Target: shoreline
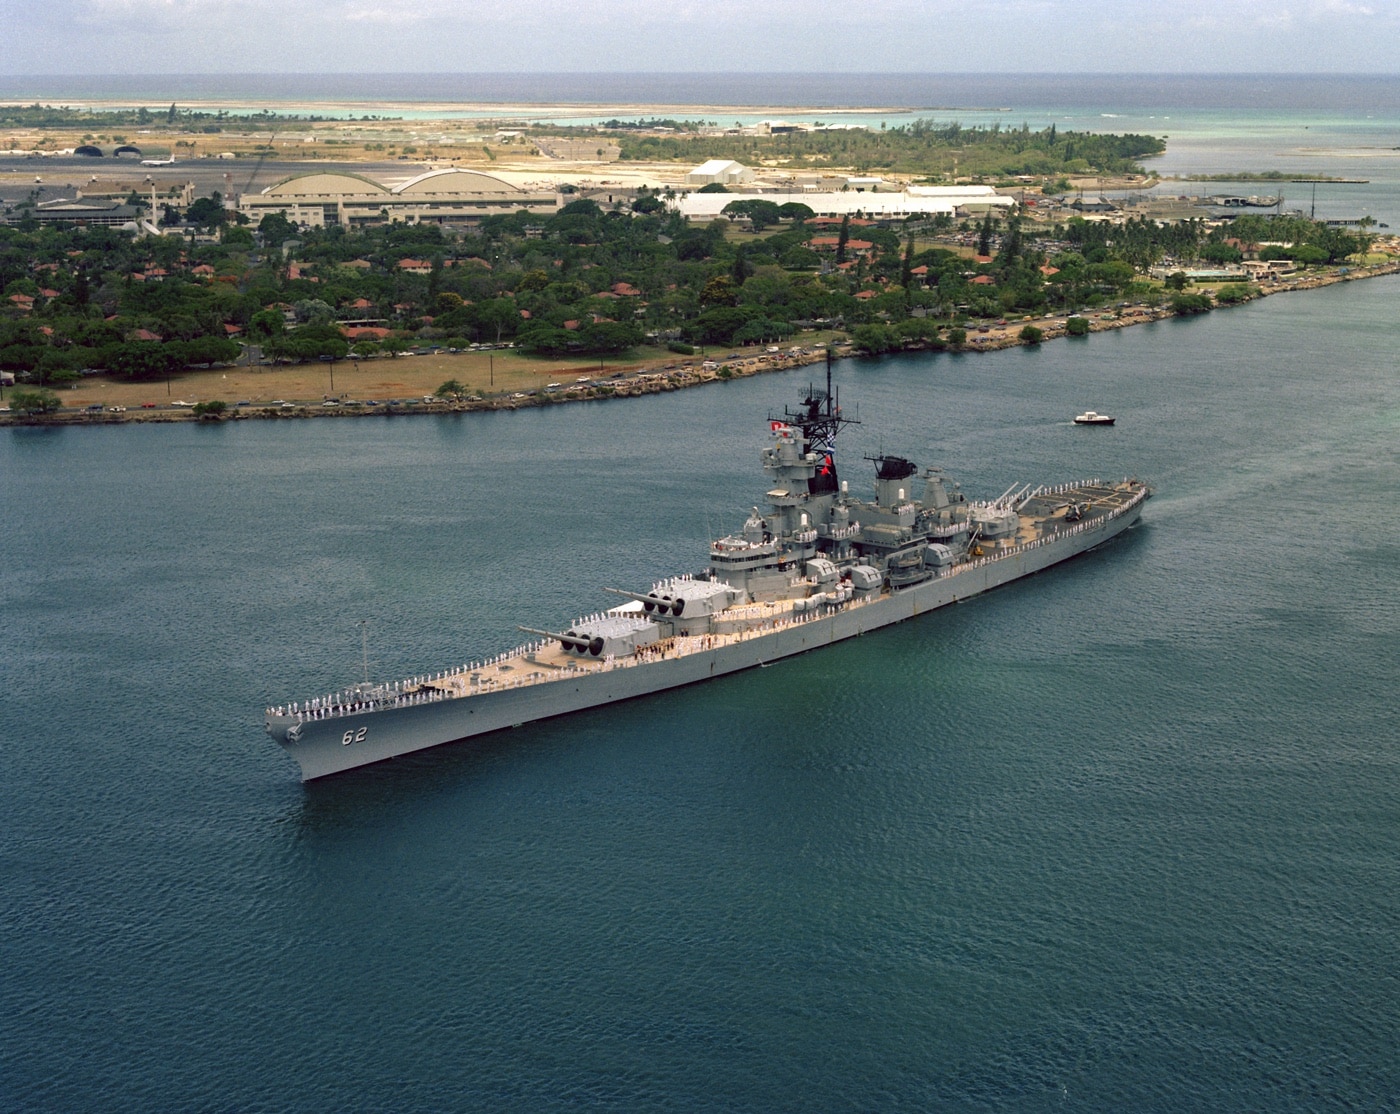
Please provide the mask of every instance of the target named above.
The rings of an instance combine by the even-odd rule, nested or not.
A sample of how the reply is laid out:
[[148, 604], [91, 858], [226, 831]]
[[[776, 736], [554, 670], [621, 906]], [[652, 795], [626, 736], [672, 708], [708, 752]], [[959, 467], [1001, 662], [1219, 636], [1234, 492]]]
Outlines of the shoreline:
[[[327, 122], [327, 112], [371, 113], [400, 112], [413, 113], [415, 122], [426, 123], [436, 119], [450, 121], [478, 115], [482, 118], [578, 116], [588, 118], [601, 115], [652, 116], [664, 113], [679, 118], [736, 113], [747, 115], [775, 113], [800, 116], [905, 114], [917, 112], [1008, 112], [1007, 108], [961, 106], [884, 105], [868, 106], [846, 104], [818, 106], [781, 104], [729, 103], [688, 104], [609, 101], [410, 101], [394, 99], [360, 100], [341, 98], [316, 99], [279, 97], [262, 100], [254, 98], [200, 98], [178, 101], [181, 108], [198, 112], [241, 111], [254, 118], [265, 114], [273, 118], [318, 116]], [[155, 103], [149, 100], [114, 98], [69, 98], [60, 106], [50, 97], [28, 95], [7, 100], [56, 107], [82, 108], [93, 112], [128, 111]], [[233, 122], [246, 122], [241, 115]]]
[[[220, 415], [196, 415], [191, 408], [91, 412], [83, 409], [28, 417], [0, 411], [0, 426], [22, 427], [115, 425], [133, 423], [217, 423], [248, 420], [381, 417], [510, 410], [575, 402], [601, 402], [690, 388], [825, 362], [829, 354], [842, 359], [860, 355], [850, 344], [828, 348], [745, 355], [708, 370], [691, 362], [679, 368], [657, 362], [642, 365], [616, 379], [572, 385], [553, 394], [546, 391], [504, 393], [474, 400], [414, 401], [408, 405], [394, 406], [303, 400], [277, 405], [233, 406]], [[977, 327], [960, 349], [936, 349], [924, 343], [912, 343], [899, 351], [908, 352], [939, 350], [954, 353], [983, 353], [1031, 345], [1018, 334], [1027, 323], [1042, 329], [1041, 343], [1066, 338], [1065, 315], [1053, 314], [998, 326]], [[1291, 281], [1258, 284], [1259, 293], [1250, 300], [1400, 273], [1400, 258], [1387, 262], [1335, 269]], [[1090, 318], [1090, 333], [1125, 328], [1176, 317], [1169, 309], [1134, 306], [1129, 312]]]

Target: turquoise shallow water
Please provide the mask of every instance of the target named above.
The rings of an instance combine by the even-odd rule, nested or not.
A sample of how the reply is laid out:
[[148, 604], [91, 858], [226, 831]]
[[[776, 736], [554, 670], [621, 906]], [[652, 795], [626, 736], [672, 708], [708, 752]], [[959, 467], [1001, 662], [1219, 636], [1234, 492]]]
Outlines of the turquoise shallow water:
[[1166, 137], [1167, 151], [1145, 164], [1167, 178], [1267, 171], [1364, 179], [1366, 184], [1221, 183], [1168, 185], [1165, 192], [1277, 194], [1282, 189], [1288, 209], [1314, 210], [1319, 218], [1354, 220], [1366, 216], [1400, 230], [1400, 75], [1216, 74], [851, 74], [821, 72], [784, 74], [617, 73], [613, 74], [400, 74], [0, 75], [0, 100], [78, 105], [94, 102], [155, 106], [211, 102], [239, 111], [293, 112], [335, 118], [386, 115], [409, 121], [440, 118], [597, 123], [626, 111], [599, 105], [663, 105], [680, 118], [747, 124], [776, 117], [795, 121], [898, 126], [922, 118], [973, 126], [1144, 133]]
[[[0, 1108], [963, 1110], [1394, 1109], [1399, 1101], [1400, 737], [1392, 714], [1400, 568], [1396, 279], [1386, 278], [1073, 341], [976, 357], [914, 356], [838, 365], [843, 401], [864, 419], [845, 439], [842, 475], [867, 487], [865, 453], [880, 449], [947, 466], [973, 495], [997, 495], [1012, 482], [1138, 474], [1158, 488], [1140, 527], [1098, 553], [970, 603], [762, 671], [433, 751], [303, 788], [291, 761], [260, 732], [259, 709], [356, 679], [360, 618], [369, 618], [375, 674], [400, 677], [511, 645], [516, 622], [543, 624], [607, 605], [599, 589], [698, 566], [709, 532], [733, 528], [764, 490], [757, 460], [767, 414], [808, 382], [803, 370], [649, 399], [487, 416], [5, 432], [0, 438], [0, 870]], [[1088, 406], [1119, 416], [1115, 429], [1077, 429], [1067, 419]]]

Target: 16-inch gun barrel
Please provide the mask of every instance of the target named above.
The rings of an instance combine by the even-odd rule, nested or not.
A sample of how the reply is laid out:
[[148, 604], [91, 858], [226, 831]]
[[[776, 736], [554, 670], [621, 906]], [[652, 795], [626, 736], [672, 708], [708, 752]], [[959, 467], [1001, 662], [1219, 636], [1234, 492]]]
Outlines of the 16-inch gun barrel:
[[685, 600], [681, 598], [674, 598], [667, 596], [659, 596], [655, 593], [645, 594], [614, 588], [604, 588], [605, 591], [626, 597], [642, 603], [645, 611], [649, 613], [655, 611], [662, 616], [668, 613], [679, 616], [683, 613], [685, 606]]

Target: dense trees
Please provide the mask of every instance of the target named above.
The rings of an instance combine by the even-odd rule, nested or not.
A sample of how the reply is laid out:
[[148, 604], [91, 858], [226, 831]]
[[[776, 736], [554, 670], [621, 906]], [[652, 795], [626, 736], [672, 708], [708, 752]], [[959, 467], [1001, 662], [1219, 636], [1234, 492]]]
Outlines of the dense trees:
[[[0, 365], [43, 387], [97, 368], [139, 381], [239, 357], [242, 338], [265, 360], [305, 360], [401, 353], [413, 345], [515, 344], [537, 353], [606, 355], [624, 352], [644, 341], [712, 345], [774, 343], [814, 324], [847, 329], [864, 351], [879, 352], [911, 344], [960, 346], [957, 334], [967, 321], [1162, 297], [1141, 272], [1164, 260], [1187, 268], [1196, 258], [1224, 264], [1267, 243], [1260, 256], [1291, 258], [1305, 265], [1340, 260], [1366, 247], [1367, 237], [1293, 218], [1246, 215], [1212, 231], [1196, 221], [1164, 226], [1136, 217], [1115, 225], [1072, 219], [1063, 228], [1036, 231], [1016, 218], [963, 223], [963, 249], [931, 239], [948, 221], [900, 222], [891, 226], [843, 220], [838, 233], [814, 226], [807, 206], [740, 203], [729, 212], [759, 230], [739, 235], [729, 220], [694, 225], [657, 206], [604, 208], [578, 197], [549, 217], [525, 212], [488, 216], [475, 230], [447, 230], [436, 225], [392, 224], [366, 229], [296, 229], [282, 218], [266, 217], [257, 231], [229, 228], [218, 243], [190, 243], [180, 237], [132, 238], [118, 230], [0, 226]], [[1253, 295], [1227, 286], [1218, 302]], [[1174, 299], [1173, 310], [1191, 312], [1200, 303]], [[1185, 274], [1165, 284], [1185, 296]], [[974, 243], [985, 258], [969, 258]]]
[[53, 412], [61, 408], [61, 401], [53, 392], [45, 389], [34, 390], [19, 388], [12, 392], [10, 405], [13, 411], [28, 416], [40, 415]]
[[197, 225], [206, 227], [223, 225], [229, 218], [229, 211], [224, 207], [221, 194], [216, 190], [211, 196], [198, 198], [188, 208], [185, 215], [188, 222]]
[[748, 218], [753, 232], [758, 232], [778, 223], [782, 218], [782, 207], [777, 203], [761, 199], [747, 199], [728, 203], [722, 210], [723, 214], [732, 218]]
[[[1027, 127], [970, 127], [921, 119], [908, 125], [881, 130], [847, 129], [793, 133], [771, 136], [673, 134], [664, 136], [639, 134], [631, 130], [606, 131], [609, 138], [620, 145], [623, 160], [699, 162], [713, 158], [755, 162], [760, 159], [779, 159], [789, 166], [854, 166], [862, 169], [933, 175], [949, 175], [956, 164], [959, 173], [1007, 176], [1141, 171], [1139, 159], [1162, 152], [1166, 145], [1155, 136], [1058, 132], [1054, 126], [1034, 132]], [[574, 135], [594, 129], [550, 128], [557, 133]]]

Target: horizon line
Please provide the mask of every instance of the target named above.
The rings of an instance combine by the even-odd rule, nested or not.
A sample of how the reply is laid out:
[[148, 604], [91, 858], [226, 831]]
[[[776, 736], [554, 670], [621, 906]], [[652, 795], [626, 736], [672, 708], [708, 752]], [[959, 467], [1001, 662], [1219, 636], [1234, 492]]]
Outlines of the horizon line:
[[39, 79], [78, 78], [90, 80], [115, 77], [176, 78], [207, 78], [264, 76], [299, 77], [343, 76], [479, 76], [484, 77], [565, 76], [607, 77], [611, 76], [740, 77], [802, 77], [818, 80], [835, 76], [998, 77], [1034, 78], [1039, 77], [1089, 78], [1094, 77], [1239, 77], [1400, 78], [1400, 71], [1316, 70], [1041, 70], [974, 70], [964, 71], [889, 69], [823, 70], [820, 74], [805, 70], [683, 70], [669, 68], [653, 70], [521, 69], [509, 70], [291, 70], [269, 69], [212, 71], [141, 71], [16, 73], [0, 77], [0, 83]]

